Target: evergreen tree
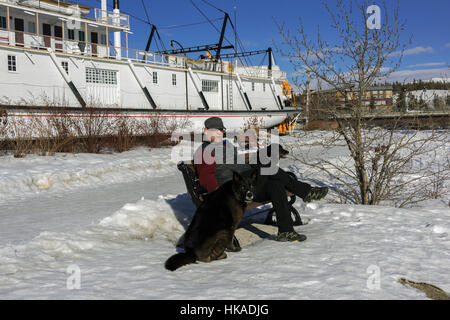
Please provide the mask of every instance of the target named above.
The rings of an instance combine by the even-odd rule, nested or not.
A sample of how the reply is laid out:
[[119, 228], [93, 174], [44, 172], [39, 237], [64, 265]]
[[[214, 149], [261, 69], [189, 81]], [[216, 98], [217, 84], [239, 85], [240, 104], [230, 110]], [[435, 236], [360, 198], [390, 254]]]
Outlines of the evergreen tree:
[[370, 111], [374, 111], [375, 109], [375, 99], [373, 94], [371, 94], [369, 105], [370, 109]]
[[418, 104], [417, 108], [423, 111], [423, 109], [427, 108], [427, 104], [423, 98], [422, 96], [421, 96], [418, 102]]
[[410, 110], [414, 110], [418, 108], [418, 102], [416, 98], [413, 94], [409, 93], [408, 96], [408, 109]]
[[437, 95], [435, 95], [433, 99], [433, 105], [434, 109], [438, 110], [442, 110], [444, 108], [445, 104], [444, 100]]
[[406, 99], [405, 90], [401, 90], [399, 94], [398, 99], [396, 103], [396, 107], [398, 111], [402, 111], [400, 112], [406, 111], [407, 104], [406, 103]]

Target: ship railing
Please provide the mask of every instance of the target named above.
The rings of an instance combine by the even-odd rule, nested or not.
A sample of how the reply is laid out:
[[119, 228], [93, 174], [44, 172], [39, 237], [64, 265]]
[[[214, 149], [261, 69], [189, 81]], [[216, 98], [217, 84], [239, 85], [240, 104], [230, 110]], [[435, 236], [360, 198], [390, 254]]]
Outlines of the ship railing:
[[171, 55], [160, 54], [133, 49], [120, 48], [109, 45], [56, 37], [39, 34], [20, 31], [9, 31], [0, 27], [0, 45], [5, 45], [35, 49], [46, 50], [50, 48], [56, 52], [66, 53], [79, 55], [122, 60], [130, 60], [136, 62], [179, 68], [186, 68], [185, 58]]
[[270, 78], [272, 77], [277, 80], [286, 79], [286, 73], [285, 71], [277, 70], [270, 70], [266, 67], [257, 67], [250, 66], [246, 67], [238, 67], [237, 70], [240, 76], [246, 77], [261, 78]]
[[103, 44], [91, 43], [85, 41], [81, 41], [38, 34], [19, 31], [9, 31], [6, 29], [0, 28], [0, 44], [35, 49], [46, 50], [50, 48], [57, 52], [101, 57], [104, 58], [114, 57], [115, 55], [112, 48]]
[[9, 44], [9, 40], [10, 38], [9, 32], [7, 30], [3, 29], [0, 28], [0, 44]]
[[223, 72], [224, 68], [223, 62], [219, 62], [210, 60], [198, 60], [186, 59], [186, 67], [190, 68], [194, 70], [203, 71], [210, 71]]
[[[98, 8], [94, 8], [94, 11], [89, 11], [89, 13], [77, 13], [77, 4], [75, 3], [71, 7], [65, 9], [65, 11], [60, 15], [66, 19], [68, 19], [75, 14], [75, 16], [79, 15], [81, 19], [79, 21], [88, 23], [91, 22], [95, 22], [103, 24], [107, 26], [130, 29], [130, 16], [126, 14], [110, 12], [112, 11], [102, 10]], [[0, 4], [3, 3], [8, 3], [23, 7], [23, 9], [31, 8], [31, 10], [38, 8], [38, 1], [36, 0], [36, 3], [31, 3], [23, 2], [16, 0], [0, 0]]]
[[111, 26], [116, 26], [128, 28], [130, 27], [130, 19], [129, 15], [120, 13], [118, 14], [110, 11], [104, 10], [98, 8], [94, 8], [94, 18], [96, 22], [105, 24]]
[[165, 66], [170, 67], [180, 68], [184, 68], [185, 66], [184, 58], [176, 56], [149, 52], [143, 50], [139, 50], [127, 48], [120, 48], [121, 52], [120, 53], [120, 58], [123, 60], [130, 60], [134, 62]]
[[[35, 49], [46, 50], [49, 48], [56, 52], [95, 57], [122, 60], [126, 61], [130, 60], [134, 62], [177, 68], [189, 68], [198, 71], [224, 72], [225, 68], [223, 62], [219, 62], [208, 60], [194, 60], [179, 56], [162, 54], [127, 48], [120, 48], [109, 45], [76, 40], [20, 31], [9, 31], [0, 27], [0, 45], [5, 45]], [[240, 67], [238, 70], [239, 74], [244, 77], [270, 78], [268, 70], [256, 67]], [[274, 79], [285, 79], [286, 75], [284, 71], [272, 70], [271, 73]], [[226, 72], [234, 72], [229, 70]]]

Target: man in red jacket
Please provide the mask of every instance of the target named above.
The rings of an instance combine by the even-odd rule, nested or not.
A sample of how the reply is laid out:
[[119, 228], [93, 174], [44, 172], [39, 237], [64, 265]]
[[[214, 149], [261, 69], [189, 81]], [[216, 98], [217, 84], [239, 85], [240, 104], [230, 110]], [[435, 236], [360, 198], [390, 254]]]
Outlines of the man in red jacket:
[[[225, 130], [222, 120], [217, 117], [210, 117], [205, 122], [204, 137], [206, 141], [202, 145], [194, 154], [194, 165], [198, 175], [200, 184], [209, 192], [216, 190], [219, 186], [227, 181], [232, 179], [234, 171], [244, 175], [254, 170], [255, 165], [246, 164], [244, 160], [238, 157], [237, 150], [234, 146], [223, 139]], [[270, 175], [262, 174], [262, 170], [259, 170], [254, 201], [259, 202], [271, 201], [274, 207], [276, 213], [278, 228], [277, 241], [305, 241], [307, 237], [294, 231], [286, 191], [286, 189], [300, 197], [306, 202], [322, 199], [328, 192], [328, 187], [313, 187], [306, 183], [301, 182], [294, 179], [281, 169], [277, 168], [276, 172]]]

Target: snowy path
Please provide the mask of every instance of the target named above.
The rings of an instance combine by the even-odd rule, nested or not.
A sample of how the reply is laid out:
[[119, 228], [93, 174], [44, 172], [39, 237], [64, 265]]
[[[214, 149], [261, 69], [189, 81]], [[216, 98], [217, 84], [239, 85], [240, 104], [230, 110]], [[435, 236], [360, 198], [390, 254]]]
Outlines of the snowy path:
[[[0, 204], [0, 217], [2, 224], [9, 227], [0, 229], [0, 246], [9, 243], [16, 243], [22, 241], [28, 241], [47, 230], [50, 224], [52, 227], [52, 231], [63, 232], [77, 231], [96, 223], [123, 207], [124, 204], [136, 202], [144, 197], [146, 199], [155, 199], [160, 194], [183, 193], [184, 186], [179, 183], [180, 175], [174, 174], [167, 176], [133, 182], [115, 184], [98, 187], [65, 192], [61, 194], [49, 193], [30, 196], [26, 201], [11, 201], [6, 204]], [[154, 185], [162, 186], [159, 190], [155, 189]]]

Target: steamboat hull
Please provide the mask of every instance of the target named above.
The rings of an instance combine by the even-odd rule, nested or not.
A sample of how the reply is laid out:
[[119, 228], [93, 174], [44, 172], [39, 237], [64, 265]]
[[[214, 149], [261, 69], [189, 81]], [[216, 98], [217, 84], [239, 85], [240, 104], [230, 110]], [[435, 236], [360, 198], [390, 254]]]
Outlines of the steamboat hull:
[[[147, 110], [104, 108], [94, 108], [82, 109], [78, 108], [42, 107], [7, 106], [0, 106], [3, 111], [3, 116], [10, 124], [14, 123], [15, 130], [25, 131], [31, 127], [33, 123], [51, 123], [56, 121], [68, 123], [85, 123], [89, 121], [101, 122], [105, 125], [116, 123], [119, 121], [125, 121], [129, 124], [133, 124], [137, 127], [157, 125], [157, 123], [164, 128], [173, 128], [172, 130], [182, 133], [200, 132], [203, 130], [205, 120], [210, 117], [221, 117], [227, 130], [232, 131], [244, 130], [250, 127], [257, 127], [267, 129], [272, 128], [283, 122], [289, 117], [298, 112], [297, 110], [263, 111], [254, 111], [250, 112], [242, 111], [193, 111], [171, 110], [157, 110], [153, 111]], [[38, 136], [41, 134], [36, 133], [31, 136]], [[10, 135], [3, 138], [14, 138]]]

